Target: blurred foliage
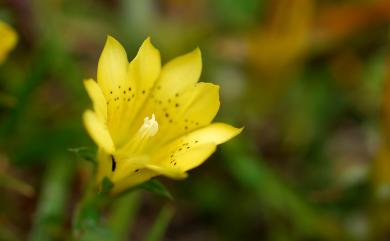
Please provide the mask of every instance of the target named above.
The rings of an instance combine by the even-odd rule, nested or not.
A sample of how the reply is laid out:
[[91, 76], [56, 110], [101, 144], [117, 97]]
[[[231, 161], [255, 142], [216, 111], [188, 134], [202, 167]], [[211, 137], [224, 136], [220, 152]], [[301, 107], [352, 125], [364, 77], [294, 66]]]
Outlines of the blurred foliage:
[[[0, 240], [72, 240], [148, 240], [202, 240], [206, 241], [229, 240], [301, 241], [310, 240], [371, 240], [375, 241], [388, 240], [390, 233], [390, 60], [389, 43], [390, 1], [386, 0], [242, 0], [188, 0], [98, 0], [94, 1], [60, 0], [2, 0], [0, 4], [0, 19], [14, 27], [19, 37], [18, 45], [0, 66], [0, 189]], [[188, 179], [178, 182], [160, 179], [167, 187], [157, 183], [144, 188], [168, 195], [171, 191], [174, 201], [141, 191], [130, 192], [110, 202], [106, 208], [91, 211], [92, 218], [83, 223], [91, 231], [81, 235], [71, 228], [77, 224], [72, 218], [77, 211], [92, 177], [93, 167], [92, 156], [94, 145], [85, 132], [81, 122], [81, 112], [90, 105], [82, 84], [82, 78], [94, 76], [97, 62], [107, 34], [113, 35], [125, 45], [130, 57], [134, 56], [142, 40], [148, 35], [167, 59], [189, 51], [199, 45], [203, 55], [203, 71], [201, 80], [221, 85], [221, 110], [217, 119], [246, 128], [240, 138], [224, 146], [201, 167], [193, 171]]]

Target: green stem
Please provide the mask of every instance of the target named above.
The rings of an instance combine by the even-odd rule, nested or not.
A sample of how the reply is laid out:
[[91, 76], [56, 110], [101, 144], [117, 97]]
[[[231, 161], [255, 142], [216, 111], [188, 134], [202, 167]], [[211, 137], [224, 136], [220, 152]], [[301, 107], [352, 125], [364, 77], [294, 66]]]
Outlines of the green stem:
[[110, 218], [108, 222], [110, 229], [113, 233], [114, 238], [113, 241], [127, 240], [126, 238], [131, 231], [131, 229], [135, 220], [136, 215], [140, 205], [140, 192], [131, 192], [120, 198], [113, 204], [112, 209], [112, 213]]
[[155, 221], [153, 225], [150, 229], [145, 239], [145, 241], [157, 241], [162, 240], [162, 239], [170, 221], [173, 217], [174, 211], [172, 207], [168, 205], [167, 205], [163, 207]]
[[63, 237], [62, 228], [64, 220], [66, 202], [69, 192], [69, 183], [72, 179], [74, 164], [64, 159], [59, 159], [48, 164], [43, 183], [36, 214], [35, 213], [35, 218], [29, 237], [29, 241], [42, 241], [57, 240], [61, 237]]

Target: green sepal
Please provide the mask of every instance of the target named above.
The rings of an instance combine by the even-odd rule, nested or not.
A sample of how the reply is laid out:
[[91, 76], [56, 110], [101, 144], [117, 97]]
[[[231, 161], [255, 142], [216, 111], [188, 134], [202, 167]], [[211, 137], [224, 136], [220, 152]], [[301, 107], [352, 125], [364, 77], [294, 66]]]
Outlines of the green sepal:
[[81, 159], [85, 160], [92, 163], [93, 165], [97, 165], [96, 154], [96, 150], [92, 148], [86, 147], [78, 147], [76, 148], [68, 148], [68, 151], [74, 154]]
[[143, 189], [156, 194], [159, 195], [160, 195], [169, 199], [172, 200], [174, 199], [172, 195], [169, 191], [162, 183], [155, 179], [151, 179], [153, 180], [150, 180], [137, 186], [138, 188]]

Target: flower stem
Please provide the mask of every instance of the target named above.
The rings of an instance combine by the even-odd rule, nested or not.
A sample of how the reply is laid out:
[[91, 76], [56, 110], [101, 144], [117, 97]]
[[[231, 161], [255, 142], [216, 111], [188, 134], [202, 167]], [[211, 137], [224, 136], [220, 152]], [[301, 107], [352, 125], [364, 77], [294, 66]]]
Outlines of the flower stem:
[[57, 240], [64, 235], [62, 228], [64, 220], [66, 201], [68, 198], [70, 184], [69, 183], [72, 179], [74, 167], [74, 164], [65, 159], [60, 159], [58, 160], [52, 161], [48, 164], [42, 186], [42, 190], [39, 199], [39, 201], [33, 225], [29, 237], [29, 241], [36, 241]]
[[168, 205], [167, 205], [163, 207], [155, 221], [153, 225], [150, 229], [145, 239], [145, 241], [157, 241], [162, 240], [164, 234], [172, 217], [173, 217], [174, 211], [172, 207]]
[[128, 240], [126, 239], [131, 231], [132, 227], [135, 220], [136, 215], [140, 205], [140, 192], [131, 192], [120, 198], [112, 205], [112, 212], [108, 224], [112, 232], [114, 237], [113, 241]]

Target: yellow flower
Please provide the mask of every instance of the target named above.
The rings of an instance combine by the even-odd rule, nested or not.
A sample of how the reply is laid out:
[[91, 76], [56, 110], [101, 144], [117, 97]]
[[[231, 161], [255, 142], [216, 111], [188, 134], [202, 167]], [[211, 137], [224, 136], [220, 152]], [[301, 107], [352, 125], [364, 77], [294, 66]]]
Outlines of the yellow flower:
[[126, 188], [143, 182], [157, 175], [163, 175], [177, 179], [186, 177], [186, 171], [196, 167], [206, 160], [215, 150], [217, 145], [222, 143], [239, 134], [242, 130], [222, 123], [216, 123], [210, 124], [219, 109], [219, 86], [208, 83], [197, 83], [201, 73], [201, 54], [199, 49], [176, 58], [161, 67], [159, 51], [152, 45], [149, 38], [145, 40], [134, 59], [129, 63], [124, 49], [119, 42], [109, 36], [107, 40], [98, 64], [97, 77], [97, 82], [92, 79], [85, 80], [84, 84], [93, 104], [93, 110], [87, 110], [83, 115], [84, 123], [89, 134], [99, 147], [98, 154], [98, 163], [97, 180], [99, 184], [104, 177], [108, 177], [114, 184], [113, 192], [120, 192]]
[[16, 33], [9, 25], [4, 22], [0, 20], [0, 64], [2, 63], [8, 54], [10, 50], [12, 50], [15, 46], [17, 42], [18, 38], [18, 37]]

